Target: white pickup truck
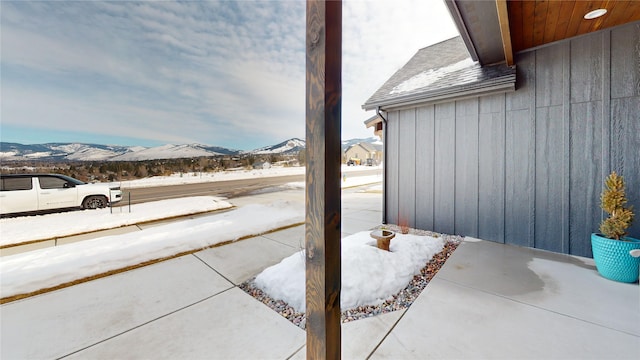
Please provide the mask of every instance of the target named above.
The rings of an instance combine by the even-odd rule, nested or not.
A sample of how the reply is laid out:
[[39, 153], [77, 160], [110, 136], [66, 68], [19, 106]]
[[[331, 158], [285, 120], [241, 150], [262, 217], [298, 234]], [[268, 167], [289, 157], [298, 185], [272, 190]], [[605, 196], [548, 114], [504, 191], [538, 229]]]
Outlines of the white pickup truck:
[[119, 187], [103, 183], [88, 184], [76, 179], [67, 176], [56, 174], [1, 174], [0, 179], [0, 214], [6, 214], [78, 207], [89, 209], [103, 208], [113, 203], [120, 201], [122, 197], [122, 193]]

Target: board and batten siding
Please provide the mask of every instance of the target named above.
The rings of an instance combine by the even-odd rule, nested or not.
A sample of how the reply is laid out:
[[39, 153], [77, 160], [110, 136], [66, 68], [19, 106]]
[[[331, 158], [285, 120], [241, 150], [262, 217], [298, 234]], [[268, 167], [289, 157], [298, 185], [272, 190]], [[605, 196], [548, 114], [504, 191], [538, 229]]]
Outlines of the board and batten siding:
[[[387, 111], [387, 145], [386, 216], [387, 222], [440, 232], [476, 237], [487, 240], [591, 257], [590, 234], [596, 231], [603, 216], [598, 204], [604, 178], [613, 169], [625, 177], [630, 205], [640, 211], [640, 22], [631, 24], [544, 47], [516, 55], [517, 79], [515, 92], [471, 98]], [[630, 230], [631, 236], [640, 237], [640, 214]]]

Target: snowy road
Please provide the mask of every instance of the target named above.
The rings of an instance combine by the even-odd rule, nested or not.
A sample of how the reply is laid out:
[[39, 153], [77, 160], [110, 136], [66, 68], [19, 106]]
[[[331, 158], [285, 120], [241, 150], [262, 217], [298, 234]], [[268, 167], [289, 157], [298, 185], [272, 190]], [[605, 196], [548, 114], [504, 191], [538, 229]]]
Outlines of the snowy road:
[[[165, 219], [177, 218], [188, 215], [203, 213], [226, 208], [231, 206], [220, 197], [214, 196], [194, 196], [198, 194], [177, 191], [175, 199], [165, 199], [146, 202], [132, 206], [130, 211], [125, 207], [114, 208], [112, 212], [108, 209], [88, 211], [76, 211], [17, 217], [0, 219], [0, 249], [28, 243], [116, 228]], [[366, 176], [355, 176], [350, 173], [341, 183], [343, 189], [381, 182], [381, 176], [376, 175]], [[258, 177], [254, 179], [235, 179], [238, 181], [219, 181], [192, 185], [208, 186], [212, 188], [224, 186], [228, 183], [237, 185], [240, 180], [256, 183], [262, 183], [268, 181], [269, 177]], [[304, 189], [304, 181], [283, 184], [278, 187], [274, 187], [274, 191]], [[166, 191], [184, 188], [179, 184], [171, 183], [167, 180], [168, 186], [162, 186]], [[155, 190], [161, 187], [150, 187]], [[260, 192], [254, 189], [255, 195]], [[121, 205], [126, 205], [125, 199]], [[263, 190], [262, 193], [272, 192]], [[301, 202], [305, 198], [301, 195]]]
[[[115, 206], [128, 205], [128, 193], [131, 193], [131, 204], [162, 200], [195, 196], [210, 196], [223, 197], [229, 199], [241, 196], [245, 196], [265, 189], [282, 190], [283, 186], [293, 182], [304, 182], [304, 168], [298, 168], [295, 174], [290, 174], [279, 176], [262, 176], [262, 174], [238, 179], [225, 179], [219, 176], [220, 180], [216, 179], [215, 175], [211, 177], [207, 176], [203, 179], [193, 175], [183, 177], [185, 183], [181, 184], [175, 183], [161, 184], [144, 187], [131, 186], [126, 183], [122, 185], [124, 192], [123, 201]], [[343, 175], [348, 179], [382, 175], [382, 169], [378, 167], [348, 167], [343, 169]]]
[[[304, 181], [304, 175], [290, 175], [286, 176], [233, 180], [213, 182], [164, 186], [140, 188], [124, 189], [124, 193], [131, 193], [131, 203], [134, 204], [146, 202], [162, 200], [195, 196], [212, 196], [230, 198], [247, 195], [253, 192], [267, 188], [277, 188], [291, 182], [299, 182]], [[124, 206], [128, 204], [128, 195], [125, 194], [121, 203], [115, 206]]]

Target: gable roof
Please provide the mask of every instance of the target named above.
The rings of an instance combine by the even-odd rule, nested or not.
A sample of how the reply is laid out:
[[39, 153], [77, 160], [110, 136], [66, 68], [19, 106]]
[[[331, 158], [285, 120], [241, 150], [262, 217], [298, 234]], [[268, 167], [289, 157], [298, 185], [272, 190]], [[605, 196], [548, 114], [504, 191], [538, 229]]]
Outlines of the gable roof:
[[377, 152], [382, 151], [382, 146], [377, 144], [367, 143], [363, 142], [359, 142], [361, 143], [354, 144], [347, 148], [345, 151], [346, 152], [356, 147], [362, 148], [365, 151], [369, 153]]
[[379, 147], [371, 143], [360, 143], [361, 146], [366, 150], [371, 153], [378, 151], [382, 150], [378, 148]]
[[373, 126], [377, 124], [378, 123], [382, 122], [382, 119], [377, 115], [379, 114], [376, 114], [364, 121], [365, 126], [368, 128]]
[[462, 38], [458, 36], [419, 50], [408, 63], [399, 70], [372, 95], [362, 107], [366, 110], [372, 110], [379, 106], [388, 109], [392, 107], [399, 107], [424, 102], [437, 101], [465, 96], [485, 94], [490, 92], [515, 90], [515, 67], [510, 67], [503, 64], [482, 67], [470, 58], [468, 51]]

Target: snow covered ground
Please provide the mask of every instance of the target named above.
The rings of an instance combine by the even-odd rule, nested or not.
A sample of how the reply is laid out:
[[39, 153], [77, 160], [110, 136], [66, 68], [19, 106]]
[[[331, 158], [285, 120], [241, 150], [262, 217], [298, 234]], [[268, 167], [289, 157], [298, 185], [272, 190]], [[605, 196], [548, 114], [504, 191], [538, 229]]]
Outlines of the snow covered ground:
[[[443, 249], [444, 241], [440, 238], [407, 234], [397, 234], [390, 244], [390, 252], [377, 249], [375, 240], [371, 238], [369, 231], [364, 231], [342, 238], [342, 265], [341, 309], [351, 309], [359, 306], [380, 304], [404, 288], [432, 257]], [[273, 298], [284, 301], [301, 313], [305, 311], [305, 256], [303, 250], [284, 259], [280, 263], [266, 269], [256, 277], [255, 284]]]
[[[3, 298], [35, 291], [142, 263], [208, 247], [217, 244], [304, 222], [304, 206], [302, 202], [280, 200], [270, 204], [251, 204], [222, 213], [160, 225], [131, 233], [101, 237], [89, 240], [2, 257], [0, 264], [0, 293]], [[68, 235], [124, 226], [158, 219], [232, 207], [227, 199], [203, 196], [132, 205], [131, 213], [125, 208], [105, 209], [0, 219], [0, 245], [15, 244], [40, 239], [47, 239]], [[343, 177], [342, 186], [347, 187], [381, 182], [381, 175], [350, 177]], [[304, 188], [304, 183], [290, 183], [289, 188]], [[400, 262], [408, 261], [404, 257]]]
[[129, 267], [151, 260], [160, 259], [189, 251], [201, 249], [216, 244], [258, 234], [304, 221], [304, 204], [284, 201], [279, 201], [268, 205], [252, 204], [227, 212], [156, 226], [138, 232], [102, 237], [61, 246], [52, 247], [4, 257], [0, 263], [0, 293], [5, 297], [32, 292], [115, 270]]
[[[112, 213], [109, 209], [57, 213], [33, 216], [0, 219], [0, 246], [54, 238], [120, 227], [169, 218], [228, 208], [233, 206], [227, 199], [217, 197], [201, 196], [144, 203], [131, 205], [131, 213], [127, 206], [114, 208]], [[348, 171], [344, 175], [341, 184], [343, 188], [380, 183], [383, 175], [349, 176]], [[137, 180], [130, 185], [135, 187], [177, 184], [177, 180], [182, 178], [171, 176]], [[304, 189], [305, 182], [294, 182], [286, 184], [281, 188], [296, 189]], [[236, 176], [252, 177], [261, 175], [244, 172]], [[210, 177], [209, 181], [222, 181], [222, 179], [214, 180]], [[359, 167], [347, 167], [350, 169]]]
[[208, 196], [200, 196], [151, 202], [131, 205], [131, 213], [127, 207], [112, 208], [113, 212], [109, 208], [93, 210], [77, 211], [11, 218], [0, 219], [0, 246], [10, 245], [39, 240], [49, 239], [126, 226], [162, 219], [228, 208], [233, 205], [221, 198]]

